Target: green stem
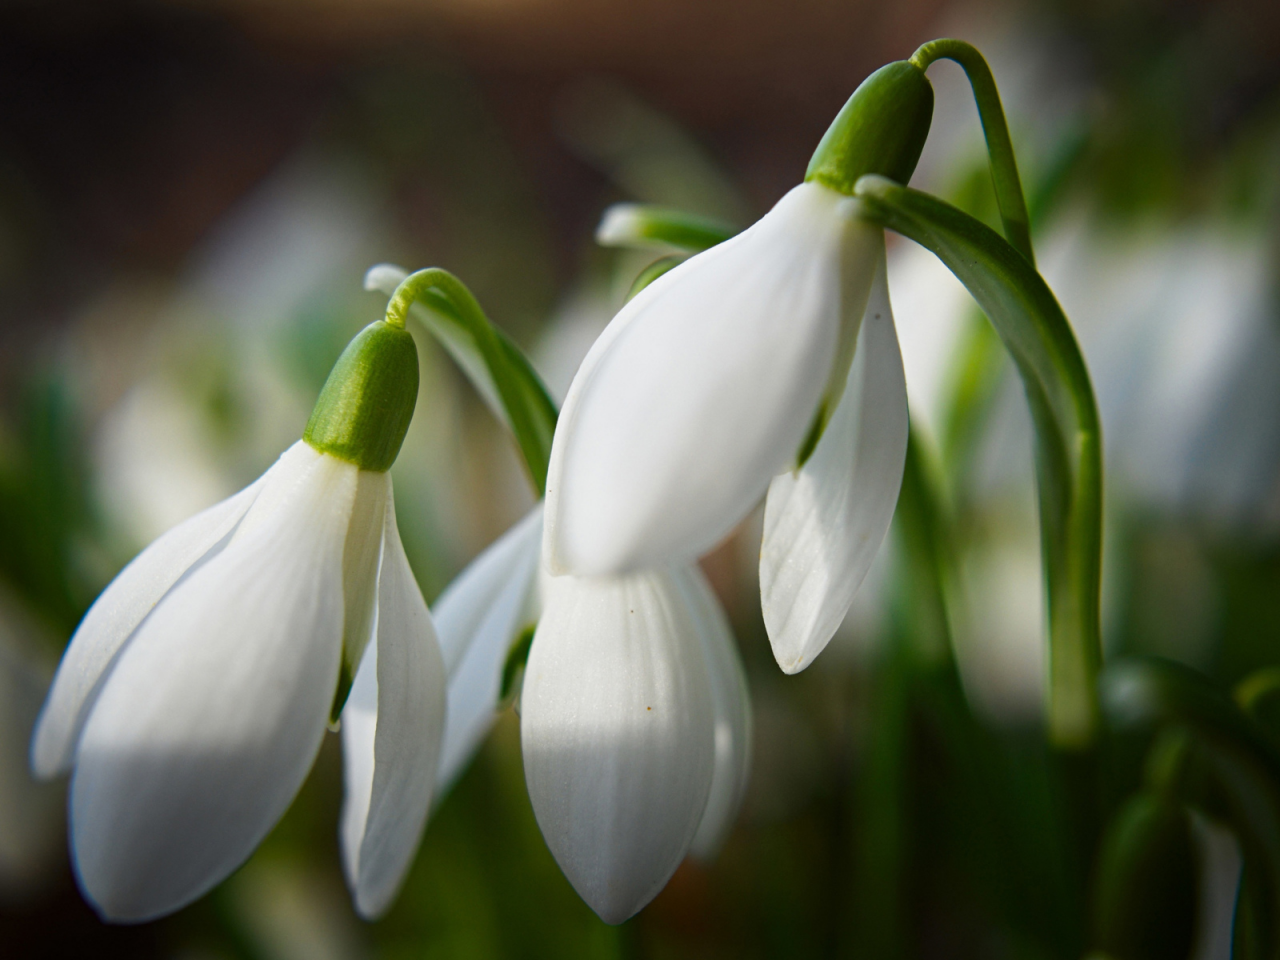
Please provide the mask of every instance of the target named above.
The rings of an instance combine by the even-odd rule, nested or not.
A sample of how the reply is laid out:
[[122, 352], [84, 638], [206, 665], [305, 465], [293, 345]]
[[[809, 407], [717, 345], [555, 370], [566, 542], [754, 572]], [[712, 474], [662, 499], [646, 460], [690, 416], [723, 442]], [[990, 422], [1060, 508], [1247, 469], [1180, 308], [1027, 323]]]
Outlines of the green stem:
[[972, 88], [988, 149], [992, 179], [1006, 237], [1012, 246], [1034, 265], [1029, 219], [1007, 123], [996, 84], [986, 60], [977, 49], [965, 41], [954, 39], [938, 39], [922, 45], [909, 60], [922, 71], [938, 59], [951, 59], [964, 69]]
[[864, 215], [928, 248], [946, 264], [975, 297], [1013, 357], [1023, 383], [1035, 426], [1042, 546], [1049, 607], [1050, 669], [1049, 728], [1051, 741], [1060, 747], [1086, 748], [1099, 730], [1096, 679], [1101, 660], [1099, 609], [1101, 558], [1102, 449], [1100, 424], [1088, 372], [1070, 326], [1052, 293], [1028, 260], [991, 229], [944, 202], [881, 177], [867, 176], [858, 181], [855, 194], [864, 203]]
[[557, 414], [555, 406], [524, 354], [491, 323], [471, 291], [456, 276], [441, 268], [425, 268], [407, 276], [394, 291], [387, 306], [386, 319], [388, 324], [403, 327], [411, 307], [418, 301], [444, 315], [465, 330], [485, 368], [524, 460], [536, 495], [540, 498], [544, 494], [551, 442]]

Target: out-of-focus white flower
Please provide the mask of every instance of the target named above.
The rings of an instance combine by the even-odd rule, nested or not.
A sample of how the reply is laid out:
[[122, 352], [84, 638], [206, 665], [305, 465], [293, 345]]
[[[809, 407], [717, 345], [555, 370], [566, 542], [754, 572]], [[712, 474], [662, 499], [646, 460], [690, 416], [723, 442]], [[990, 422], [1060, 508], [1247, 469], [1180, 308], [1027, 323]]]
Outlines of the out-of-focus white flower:
[[528, 791], [544, 838], [574, 888], [605, 922], [619, 923], [636, 913], [660, 891], [692, 846], [697, 855], [713, 856], [737, 813], [749, 766], [750, 708], [740, 663], [722, 611], [701, 574], [693, 567], [646, 571], [614, 578], [555, 577], [547, 582], [544, 611], [530, 652], [521, 697], [522, 743]]
[[349, 753], [343, 836], [348, 876], [360, 912], [371, 917], [386, 908], [413, 856], [429, 805], [444, 716], [444, 671], [431, 620], [400, 544], [387, 470], [399, 449], [417, 393], [416, 354], [404, 329], [376, 323], [354, 340], [327, 383], [305, 435], [254, 485], [179, 525], [142, 552], [102, 594], [79, 626], [59, 669], [32, 741], [32, 767], [44, 778], [72, 769], [70, 825], [78, 879], [87, 897], [108, 920], [143, 921], [174, 911], [209, 890], [242, 862], [285, 811], [311, 768], [332, 711], [341, 705], [357, 663], [361, 704], [375, 697], [379, 717], [369, 753]]

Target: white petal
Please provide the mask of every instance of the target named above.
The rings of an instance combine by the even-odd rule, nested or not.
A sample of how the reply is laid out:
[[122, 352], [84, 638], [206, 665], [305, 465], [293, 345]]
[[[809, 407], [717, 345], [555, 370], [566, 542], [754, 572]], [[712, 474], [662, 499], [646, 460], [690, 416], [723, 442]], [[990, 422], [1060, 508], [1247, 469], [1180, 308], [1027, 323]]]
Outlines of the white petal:
[[299, 445], [283, 458], [228, 546], [166, 595], [120, 656], [85, 724], [71, 786], [72, 840], [82, 890], [106, 919], [141, 922], [175, 910], [203, 894], [241, 863], [284, 812], [307, 774], [321, 741], [337, 681], [343, 620], [342, 555], [356, 484], [357, 467]]
[[343, 868], [349, 889], [357, 888], [359, 873], [359, 851], [364, 838], [371, 803], [374, 775], [378, 710], [377, 645], [376, 638], [366, 646], [341, 716], [340, 730], [343, 748], [344, 794], [339, 831]]
[[383, 471], [359, 470], [348, 531], [343, 551], [343, 568], [344, 630], [343, 634], [344, 680], [353, 678], [367, 644], [372, 636], [376, 606], [380, 560], [384, 546], [386, 517], [391, 499], [391, 482], [389, 474]]
[[751, 767], [753, 725], [750, 695], [742, 662], [725, 613], [701, 570], [696, 565], [679, 570], [677, 576], [698, 626], [707, 660], [715, 728], [715, 757], [711, 788], [701, 821], [690, 848], [690, 854], [703, 860], [711, 860], [718, 854], [735, 822], [744, 797]]
[[630, 301], [595, 343], [570, 387], [553, 441], [547, 485], [545, 551], [552, 573], [610, 574], [695, 558], [724, 538], [793, 459], [814, 416], [847, 327], [861, 317], [871, 279], [878, 228], [857, 217], [858, 202], [814, 183], [794, 188], [753, 228], [673, 269]]
[[789, 675], [804, 669], [822, 651], [842, 621], [883, 540], [893, 516], [903, 474], [909, 425], [903, 368], [890, 306], [882, 252], [845, 393], [810, 459], [798, 470], [775, 477], [768, 493], [759, 568], [764, 619], [777, 663]]
[[47, 778], [68, 771], [83, 724], [103, 676], [125, 643], [168, 590], [195, 565], [220, 548], [255, 501], [266, 475], [243, 491], [195, 515], [158, 538], [123, 569], [96, 600], [79, 625], [65, 653], [39, 719], [31, 749], [31, 765], [36, 777]]
[[536, 585], [542, 529], [542, 508], [540, 503], [520, 522], [476, 558], [444, 592], [435, 605], [434, 617], [449, 670], [448, 713], [437, 781], [439, 796], [448, 789], [470, 760], [493, 724], [500, 698], [502, 674], [510, 647], [527, 621], [529, 595]]
[[709, 682], [696, 624], [681, 591], [670, 573], [652, 571], [621, 578], [582, 579], [565, 576], [552, 581], [527, 666], [522, 693], [522, 743], [527, 787], [539, 826], [556, 860], [576, 890], [606, 923], [620, 923], [641, 909], [660, 891], [687, 852], [706, 805], [714, 760], [714, 735]]
[[370, 643], [342, 717], [347, 793], [343, 811], [342, 828], [344, 864], [358, 911], [366, 920], [378, 917], [390, 906], [416, 853], [430, 806], [445, 720], [445, 668], [431, 618], [408, 563], [396, 527], [393, 503], [388, 502], [378, 592], [376, 640]]

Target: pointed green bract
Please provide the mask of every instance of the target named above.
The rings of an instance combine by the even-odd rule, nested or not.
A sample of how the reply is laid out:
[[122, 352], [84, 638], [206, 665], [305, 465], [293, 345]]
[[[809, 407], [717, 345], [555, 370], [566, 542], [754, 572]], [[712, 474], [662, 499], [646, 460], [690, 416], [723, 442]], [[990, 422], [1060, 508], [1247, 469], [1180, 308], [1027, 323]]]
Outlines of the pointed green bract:
[[1050, 661], [1049, 727], [1051, 739], [1059, 746], [1084, 747], [1095, 738], [1098, 727], [1096, 679], [1101, 659], [1099, 606], [1101, 565], [1101, 429], [1090, 379], [1072, 329], [1051, 291], [1027, 258], [987, 226], [942, 201], [875, 175], [860, 180], [854, 193], [864, 202], [864, 214], [930, 249], [952, 270], [986, 313], [1013, 359], [1022, 379], [1035, 426], [1042, 543], [1049, 607]]
[[852, 194], [857, 180], [866, 174], [879, 174], [905, 184], [915, 169], [930, 128], [934, 99], [932, 87], [921, 69], [910, 61], [895, 61], [874, 72], [857, 88], [825, 133], [806, 170], [805, 181], [816, 181], [845, 194]]
[[387, 471], [396, 459], [411, 420], [416, 402], [419, 380], [418, 359], [411, 335], [404, 329], [379, 320], [362, 330], [345, 349], [329, 375], [302, 437], [314, 449], [352, 463], [365, 470]]
[[738, 232], [736, 228], [720, 221], [664, 207], [630, 203], [617, 203], [605, 210], [596, 232], [596, 242], [602, 246], [641, 249], [675, 250], [689, 252], [700, 252], [728, 239]]

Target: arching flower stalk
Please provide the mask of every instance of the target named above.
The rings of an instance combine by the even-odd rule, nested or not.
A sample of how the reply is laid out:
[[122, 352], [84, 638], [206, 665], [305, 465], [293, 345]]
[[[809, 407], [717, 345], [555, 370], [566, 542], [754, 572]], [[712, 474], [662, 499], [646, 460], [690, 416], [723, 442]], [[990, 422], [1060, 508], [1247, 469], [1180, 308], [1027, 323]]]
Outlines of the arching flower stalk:
[[417, 352], [400, 316], [392, 314], [358, 334], [335, 365], [301, 439], [252, 486], [172, 529], [140, 554], [103, 592], [79, 626], [64, 657], [32, 740], [32, 767], [43, 778], [71, 770], [70, 824], [77, 878], [86, 896], [107, 920], [137, 922], [171, 913], [205, 893], [244, 861], [288, 807], [311, 767], [328, 722], [340, 716], [354, 727], [368, 702], [376, 702], [379, 720], [365, 749], [346, 753], [348, 796], [343, 829], [344, 863], [357, 908], [368, 918], [385, 911], [413, 857], [430, 802], [445, 710], [444, 668], [432, 623], [398, 537], [389, 475], [412, 416], [418, 385]]

